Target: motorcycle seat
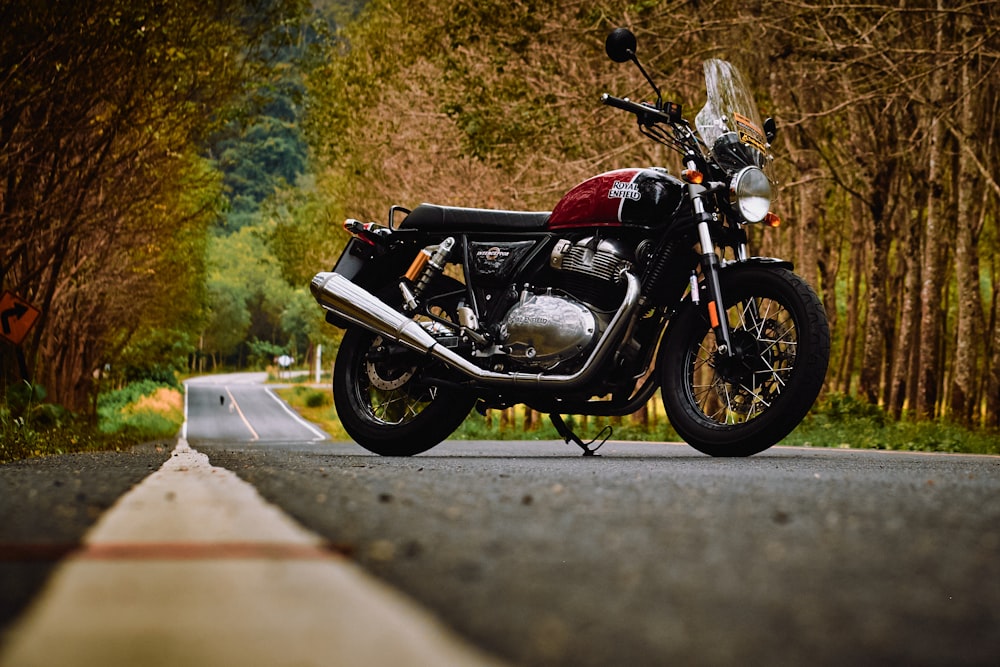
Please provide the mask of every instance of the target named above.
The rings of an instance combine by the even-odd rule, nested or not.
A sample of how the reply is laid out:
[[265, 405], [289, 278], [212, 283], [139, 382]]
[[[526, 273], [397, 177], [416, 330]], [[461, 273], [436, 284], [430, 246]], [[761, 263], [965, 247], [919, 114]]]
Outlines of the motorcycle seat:
[[551, 212], [528, 212], [458, 207], [445, 206], [423, 203], [412, 210], [400, 224], [401, 229], [414, 229], [425, 231], [544, 231]]

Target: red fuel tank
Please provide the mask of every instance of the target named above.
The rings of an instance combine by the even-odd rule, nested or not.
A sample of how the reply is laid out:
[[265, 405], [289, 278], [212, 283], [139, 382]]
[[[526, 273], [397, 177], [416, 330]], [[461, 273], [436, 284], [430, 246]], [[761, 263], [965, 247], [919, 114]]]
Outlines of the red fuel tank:
[[683, 181], [658, 168], [631, 168], [607, 172], [590, 178], [570, 190], [557, 204], [552, 212], [547, 225], [549, 230], [601, 226], [619, 226], [623, 225], [653, 227], [669, 223], [682, 202], [685, 185]]

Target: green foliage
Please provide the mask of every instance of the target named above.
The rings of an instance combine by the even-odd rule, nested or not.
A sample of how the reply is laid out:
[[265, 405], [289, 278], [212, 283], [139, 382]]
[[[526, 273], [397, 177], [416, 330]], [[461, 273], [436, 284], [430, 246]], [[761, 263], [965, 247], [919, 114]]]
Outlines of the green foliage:
[[[529, 426], [524, 423], [525, 411], [517, 407], [513, 412], [512, 422], [503, 425], [498, 411], [492, 411], [487, 418], [473, 410], [451, 438], [458, 439], [529, 440], [562, 440], [547, 415], [537, 414], [537, 420]], [[584, 441], [609, 435], [610, 439], [644, 441], [675, 441], [679, 438], [665, 420], [656, 425], [639, 423], [630, 417], [584, 417], [576, 415], [563, 416], [566, 422]]]
[[169, 383], [162, 383], [151, 380], [142, 380], [128, 385], [120, 389], [109, 391], [101, 394], [98, 399], [98, 414], [103, 418], [110, 417], [117, 413], [122, 411], [129, 405], [135, 403], [145, 396], [151, 395], [162, 387], [179, 390], [181, 386], [179, 382], [175, 380]]
[[212, 149], [218, 156], [218, 165], [224, 176], [223, 182], [230, 207], [222, 223], [221, 231], [233, 232], [257, 221], [260, 207], [278, 188], [295, 184], [300, 175], [306, 171], [306, 146], [301, 136], [295, 116], [286, 119], [262, 114], [245, 127], [233, 127], [231, 135], [217, 141]]
[[182, 394], [176, 382], [166, 385], [147, 380], [128, 385], [122, 389], [99, 395], [98, 404], [99, 428], [102, 433], [119, 435], [134, 441], [149, 440], [170, 437], [176, 434], [184, 419]]
[[[94, 0], [66, 1], [5, 0], [0, 6], [0, 80], [4, 81], [0, 104], [0, 171], [5, 175], [0, 184], [0, 284], [45, 307], [46, 312], [23, 347], [28, 364], [57, 400], [78, 411], [92, 403], [93, 372], [110, 365], [113, 373], [135, 375], [168, 371], [194, 347], [204, 291], [204, 235], [208, 222], [219, 211], [221, 184], [199, 156], [206, 139], [233, 118], [275, 75], [269, 59], [289, 38], [292, 26], [307, 7], [305, 0], [268, 0], [264, 2], [173, 0]], [[277, 145], [272, 152], [283, 165], [294, 158], [296, 152]], [[4, 363], [0, 387], [10, 384], [14, 374]]]
[[146, 380], [129, 385], [121, 389], [101, 394], [98, 401], [98, 425], [55, 404], [44, 403], [45, 390], [38, 386], [26, 386], [7, 393], [5, 402], [0, 403], [0, 463], [38, 456], [86, 451], [120, 450], [133, 444], [175, 436], [183, 420], [183, 401], [177, 380], [161, 383]]
[[208, 306], [208, 318], [204, 333], [204, 351], [225, 356], [235, 354], [244, 342], [255, 339], [273, 342], [279, 338], [281, 316], [293, 290], [282, 278], [279, 267], [256, 229], [252, 227], [246, 227], [231, 235], [213, 238], [209, 245]]
[[282, 346], [266, 341], [262, 341], [255, 338], [247, 343], [249, 357], [248, 364], [249, 368], [263, 369], [273, 363], [274, 358], [287, 354], [287, 350]]
[[99, 432], [86, 422], [76, 419], [69, 421], [62, 419], [56, 427], [43, 426], [23, 417], [13, 417], [7, 409], [0, 405], [0, 464], [32, 457], [73, 452], [86, 451], [119, 450], [128, 444], [120, 435], [108, 436]]
[[1000, 439], [997, 434], [986, 430], [974, 430], [944, 421], [895, 421], [881, 408], [853, 397], [840, 394], [832, 394], [822, 400], [807, 417], [781, 444], [790, 445], [935, 452], [950, 452], [976, 454], [1000, 454]]
[[263, 205], [261, 210], [262, 218], [259, 225], [268, 248], [280, 265], [282, 275], [289, 284], [295, 286], [306, 286], [317, 271], [330, 269], [346, 244], [347, 236], [340, 227], [345, 213], [333, 202], [325, 202], [313, 186], [302, 183], [297, 189], [283, 188], [275, 192]]
[[305, 288], [312, 275], [333, 262], [332, 253], [322, 251], [330, 235], [328, 207], [311, 195], [307, 149], [299, 124], [304, 102], [304, 79], [330, 38], [330, 20], [355, 13], [354, 2], [316, 2], [308, 21], [287, 25], [288, 40], [275, 50], [273, 76], [243, 110], [210, 139], [209, 150], [222, 174], [227, 209], [216, 228], [208, 253], [207, 305], [202, 346], [217, 362], [262, 367], [278, 354], [304, 355], [313, 341], [323, 342], [330, 337], [321, 327], [322, 313]]
[[[1000, 438], [994, 433], [968, 430], [959, 426], [938, 422], [894, 422], [886, 418], [884, 411], [851, 398], [834, 395], [820, 403], [795, 431], [779, 444], [787, 446], [870, 449], [1000, 455]], [[499, 411], [492, 411], [485, 417], [473, 411], [450, 438], [465, 440], [561, 440], [548, 418], [543, 415], [529, 427], [525, 426], [523, 408], [516, 408], [508, 415], [509, 421], [502, 424]], [[597, 437], [607, 425], [612, 425], [611, 438], [617, 440], [678, 442], [679, 438], [665, 419], [655, 426], [647, 426], [627, 418], [586, 418], [571, 415], [565, 417], [567, 424], [585, 440]], [[279, 390], [281, 396], [313, 422], [319, 424], [335, 439], [347, 439], [334, 410], [327, 409], [331, 402], [330, 391], [303, 386]]]
[[888, 415], [882, 408], [852, 396], [837, 393], [833, 393], [824, 398], [819, 407], [818, 411], [829, 423], [847, 423], [858, 424], [862, 423], [874, 429], [882, 429], [891, 421]]
[[304, 402], [307, 407], [313, 408], [317, 408], [332, 405], [332, 398], [329, 392], [310, 389], [305, 393]]

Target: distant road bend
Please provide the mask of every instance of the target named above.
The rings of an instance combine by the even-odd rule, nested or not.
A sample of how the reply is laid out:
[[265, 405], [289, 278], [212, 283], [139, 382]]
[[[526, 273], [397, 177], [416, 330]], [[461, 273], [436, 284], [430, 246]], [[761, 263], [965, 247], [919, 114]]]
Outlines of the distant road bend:
[[273, 442], [315, 442], [329, 439], [327, 434], [303, 419], [296, 413], [268, 387], [262, 384], [266, 378], [266, 373], [241, 373], [198, 377], [187, 381], [185, 436], [189, 434], [196, 439]]

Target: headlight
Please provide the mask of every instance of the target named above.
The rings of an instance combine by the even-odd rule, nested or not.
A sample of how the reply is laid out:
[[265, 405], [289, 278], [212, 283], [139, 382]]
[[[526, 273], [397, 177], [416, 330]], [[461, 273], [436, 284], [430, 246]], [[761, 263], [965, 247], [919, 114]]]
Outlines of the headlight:
[[771, 186], [767, 177], [759, 167], [750, 166], [742, 169], [734, 176], [730, 186], [730, 201], [732, 206], [742, 217], [746, 222], [753, 223], [762, 221], [770, 210], [771, 196]]

